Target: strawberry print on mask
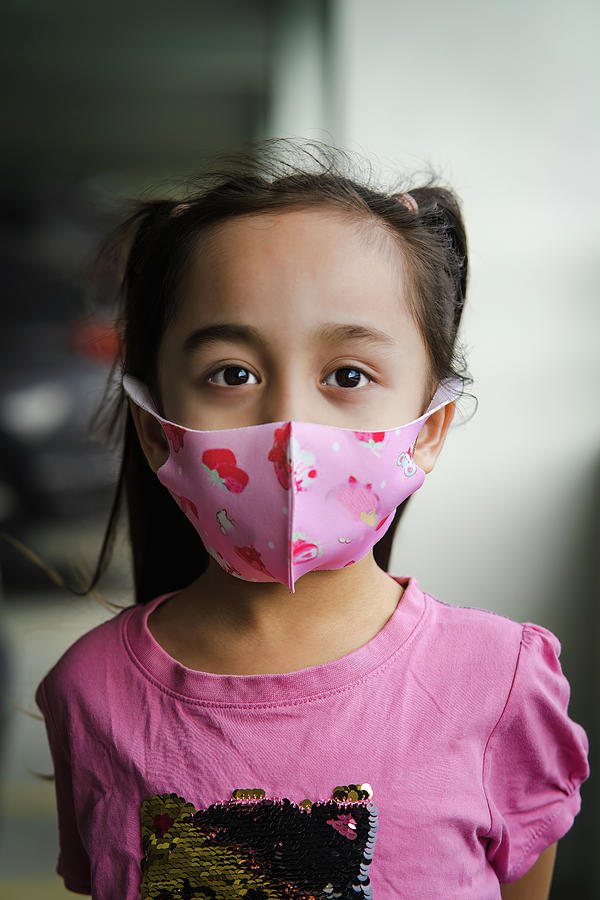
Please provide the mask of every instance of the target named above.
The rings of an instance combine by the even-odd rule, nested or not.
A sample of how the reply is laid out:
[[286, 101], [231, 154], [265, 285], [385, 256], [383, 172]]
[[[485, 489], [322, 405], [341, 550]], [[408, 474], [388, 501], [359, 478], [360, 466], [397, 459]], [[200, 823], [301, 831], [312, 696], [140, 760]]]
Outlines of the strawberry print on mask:
[[381, 445], [385, 439], [386, 431], [381, 432], [355, 432], [357, 438], [369, 446], [372, 451], [376, 454], [378, 454]]
[[248, 474], [236, 465], [236, 457], [230, 449], [207, 449], [202, 455], [202, 462], [210, 477], [212, 483], [219, 483], [225, 490], [235, 493], [241, 493], [247, 485], [249, 480]]
[[174, 452], [178, 452], [183, 446], [185, 433], [185, 429], [176, 425], [170, 423], [166, 423], [162, 426], [167, 437], [169, 443]]
[[268, 454], [268, 458], [272, 463], [278, 482], [285, 491], [289, 489], [291, 469], [291, 465], [287, 457], [287, 451], [289, 440], [291, 425], [290, 421], [281, 427], [274, 430], [274, 437], [273, 444]]
[[243, 547], [235, 546], [234, 549], [238, 556], [255, 569], [269, 576], [270, 580], [274, 580], [264, 563], [259, 552], [252, 546], [247, 546]]
[[374, 432], [304, 422], [288, 421], [227, 429], [199, 431], [161, 418], [145, 385], [127, 374], [122, 385], [133, 401], [153, 415], [165, 430], [172, 452], [157, 474], [190, 520], [210, 554], [228, 574], [249, 581], [282, 583], [293, 593], [296, 580], [309, 571], [341, 569], [362, 559], [388, 530], [397, 507], [424, 483], [425, 475], [412, 458], [412, 446], [429, 415], [457, 398], [460, 393], [460, 381], [442, 382], [427, 410], [420, 418], [395, 428]]

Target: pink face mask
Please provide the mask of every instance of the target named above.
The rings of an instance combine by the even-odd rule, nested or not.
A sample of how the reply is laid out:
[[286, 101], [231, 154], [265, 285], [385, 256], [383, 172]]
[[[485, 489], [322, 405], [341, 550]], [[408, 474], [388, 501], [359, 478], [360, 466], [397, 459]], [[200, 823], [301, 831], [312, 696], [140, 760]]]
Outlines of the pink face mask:
[[209, 553], [229, 574], [247, 581], [283, 583], [293, 594], [295, 581], [309, 571], [339, 569], [362, 559], [385, 534], [399, 505], [423, 484], [425, 473], [413, 462], [412, 451], [420, 430], [431, 414], [458, 397], [461, 382], [449, 381], [440, 384], [426, 412], [420, 418], [400, 427], [377, 432], [362, 432], [347, 428], [302, 422], [286, 421], [229, 429], [197, 431], [173, 423], [159, 416], [146, 386], [128, 374], [122, 379], [125, 391], [137, 405], [151, 413], [161, 425], [170, 445], [170, 456], [156, 474], [194, 526]]

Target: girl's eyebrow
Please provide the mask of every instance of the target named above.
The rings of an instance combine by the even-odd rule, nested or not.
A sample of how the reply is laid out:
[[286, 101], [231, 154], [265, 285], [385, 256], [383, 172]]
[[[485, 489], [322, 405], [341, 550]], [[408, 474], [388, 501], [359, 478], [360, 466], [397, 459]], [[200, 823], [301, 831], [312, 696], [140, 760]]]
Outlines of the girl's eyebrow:
[[[188, 355], [212, 343], [223, 341], [228, 341], [242, 342], [255, 347], [260, 347], [263, 342], [260, 332], [252, 326], [236, 323], [221, 322], [200, 328], [191, 333], [184, 341], [183, 350]], [[389, 334], [378, 329], [357, 324], [325, 323], [314, 335], [314, 339], [319, 342], [332, 344], [344, 341], [358, 341], [375, 346], [388, 347], [396, 347], [396, 342]]]

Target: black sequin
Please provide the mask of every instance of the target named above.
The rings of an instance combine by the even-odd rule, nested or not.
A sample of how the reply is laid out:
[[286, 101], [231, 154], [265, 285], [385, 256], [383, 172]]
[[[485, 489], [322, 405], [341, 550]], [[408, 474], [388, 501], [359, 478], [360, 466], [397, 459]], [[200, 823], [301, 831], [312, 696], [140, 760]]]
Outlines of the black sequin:
[[285, 900], [342, 900], [373, 897], [368, 874], [373, 854], [377, 829], [377, 807], [372, 803], [370, 786], [353, 784], [335, 787], [332, 800], [295, 803], [287, 799], [266, 798], [263, 789], [237, 789], [230, 800], [198, 810], [176, 794], [163, 794], [145, 799], [141, 808], [142, 858], [141, 900], [191, 900], [197, 898], [224, 900]]

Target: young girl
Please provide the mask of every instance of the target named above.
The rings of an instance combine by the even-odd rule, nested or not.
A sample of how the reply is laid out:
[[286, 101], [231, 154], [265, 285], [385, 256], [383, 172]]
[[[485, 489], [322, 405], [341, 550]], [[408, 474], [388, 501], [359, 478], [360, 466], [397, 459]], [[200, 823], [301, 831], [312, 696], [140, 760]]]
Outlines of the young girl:
[[466, 377], [455, 347], [467, 282], [466, 241], [458, 203], [450, 190], [429, 186], [391, 194], [348, 176], [335, 156], [307, 154], [305, 167], [286, 160], [279, 167], [267, 148], [260, 159], [209, 181], [183, 200], [143, 201], [105, 246], [101, 260], [124, 248], [122, 291], [123, 378], [118, 399], [126, 414], [122, 469], [106, 550], [122, 492], [127, 499], [137, 602], [77, 641], [46, 676], [37, 691], [54, 761], [60, 835], [59, 871], [68, 889], [104, 900], [199, 898], [350, 898], [541, 899], [548, 895], [557, 840], [570, 828], [580, 806], [579, 786], [588, 775], [586, 734], [567, 714], [569, 687], [558, 662], [560, 643], [547, 629], [477, 609], [448, 606], [424, 592], [414, 579], [386, 572], [398, 514], [436, 463]]

